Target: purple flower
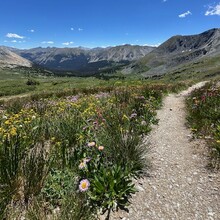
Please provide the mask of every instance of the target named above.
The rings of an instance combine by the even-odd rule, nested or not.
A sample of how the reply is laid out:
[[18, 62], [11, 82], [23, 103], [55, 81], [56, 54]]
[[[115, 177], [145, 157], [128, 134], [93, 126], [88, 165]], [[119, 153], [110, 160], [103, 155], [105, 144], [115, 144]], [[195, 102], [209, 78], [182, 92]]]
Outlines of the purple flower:
[[109, 93], [108, 93], [101, 92], [97, 94], [94, 96], [98, 99], [105, 98], [109, 97]]
[[96, 144], [96, 142], [94, 141], [90, 142], [86, 145], [89, 147], [94, 147]]
[[78, 101], [79, 97], [78, 95], [74, 96], [71, 96], [67, 97], [67, 100], [71, 102], [75, 102]]

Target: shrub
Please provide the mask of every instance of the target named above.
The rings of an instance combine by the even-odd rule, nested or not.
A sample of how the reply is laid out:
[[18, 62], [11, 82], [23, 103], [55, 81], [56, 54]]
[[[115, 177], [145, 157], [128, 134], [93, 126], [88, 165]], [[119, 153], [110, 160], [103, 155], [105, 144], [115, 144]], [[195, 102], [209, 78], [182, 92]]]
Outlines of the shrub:
[[39, 82], [39, 81], [32, 79], [28, 79], [26, 83], [26, 85], [32, 86], [41, 84]]

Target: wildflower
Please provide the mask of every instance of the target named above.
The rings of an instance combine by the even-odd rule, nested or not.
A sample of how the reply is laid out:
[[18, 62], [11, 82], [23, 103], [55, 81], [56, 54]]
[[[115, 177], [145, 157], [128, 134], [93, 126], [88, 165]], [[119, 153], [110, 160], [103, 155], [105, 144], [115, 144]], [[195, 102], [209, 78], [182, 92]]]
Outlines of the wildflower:
[[202, 97], [201, 95], [201, 100], [204, 102], [206, 100], [206, 96], [204, 94]]
[[132, 113], [130, 117], [131, 119], [137, 117], [137, 114], [136, 113]]
[[85, 169], [86, 167], [86, 163], [87, 162], [83, 161], [79, 164], [79, 169]]
[[103, 151], [104, 150], [104, 146], [100, 146], [99, 145], [98, 150]]
[[122, 118], [124, 120], [129, 120], [129, 118], [124, 114]]
[[99, 122], [95, 121], [93, 123], [94, 126], [98, 125], [98, 123]]
[[17, 129], [14, 127], [12, 127], [10, 132], [11, 136], [13, 136], [17, 135]]
[[90, 185], [90, 182], [86, 179], [84, 179], [80, 181], [79, 188], [80, 191], [83, 192], [87, 191]]
[[215, 142], [220, 143], [220, 140], [218, 140]]
[[87, 163], [92, 159], [90, 158], [85, 158], [82, 160], [86, 163]]
[[10, 120], [6, 120], [5, 123], [5, 125], [10, 125], [11, 124]]
[[94, 147], [96, 144], [96, 142], [92, 141], [94, 142], [90, 142], [86, 145], [88, 145], [88, 147]]

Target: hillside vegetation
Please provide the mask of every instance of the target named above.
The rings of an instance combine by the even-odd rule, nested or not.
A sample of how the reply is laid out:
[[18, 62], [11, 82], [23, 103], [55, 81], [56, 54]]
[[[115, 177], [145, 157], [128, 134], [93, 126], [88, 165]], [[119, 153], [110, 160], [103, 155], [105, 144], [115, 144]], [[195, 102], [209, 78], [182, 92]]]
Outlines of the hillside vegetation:
[[213, 82], [215, 83], [210, 83], [201, 89], [195, 90], [187, 100], [188, 118], [188, 122], [194, 135], [198, 138], [205, 139], [207, 143], [210, 148], [211, 155], [212, 157], [212, 161], [211, 165], [215, 167], [219, 167], [220, 157], [220, 91], [219, 82]]

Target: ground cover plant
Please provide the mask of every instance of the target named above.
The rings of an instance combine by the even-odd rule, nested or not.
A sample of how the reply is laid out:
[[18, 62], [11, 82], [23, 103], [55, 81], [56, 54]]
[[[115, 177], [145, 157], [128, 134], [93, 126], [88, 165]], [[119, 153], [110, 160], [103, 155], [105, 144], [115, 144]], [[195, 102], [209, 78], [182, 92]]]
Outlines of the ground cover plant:
[[188, 117], [188, 121], [194, 135], [197, 137], [205, 139], [210, 147], [212, 158], [212, 165], [215, 167], [219, 167], [220, 157], [220, 92], [219, 83], [215, 82], [211, 82], [213, 83], [208, 83], [202, 88], [194, 91], [191, 95], [187, 100]]
[[159, 84], [150, 86], [141, 85], [129, 86], [117, 86], [104, 89], [84, 90], [77, 94], [69, 95], [69, 91], [60, 95], [43, 99], [38, 96], [34, 98], [14, 100], [3, 104], [1, 108], [0, 129], [0, 218], [11, 219], [21, 218], [34, 219], [92, 219], [96, 218], [97, 213], [104, 212], [126, 207], [129, 203], [129, 199], [136, 190], [132, 182], [132, 178], [138, 178], [145, 173], [147, 167], [145, 158], [146, 152], [146, 146], [141, 145], [142, 137], [150, 132], [152, 124], [157, 122], [156, 117], [156, 110], [161, 104], [163, 94], [169, 91], [175, 91], [177, 87], [172, 85], [163, 85]]

